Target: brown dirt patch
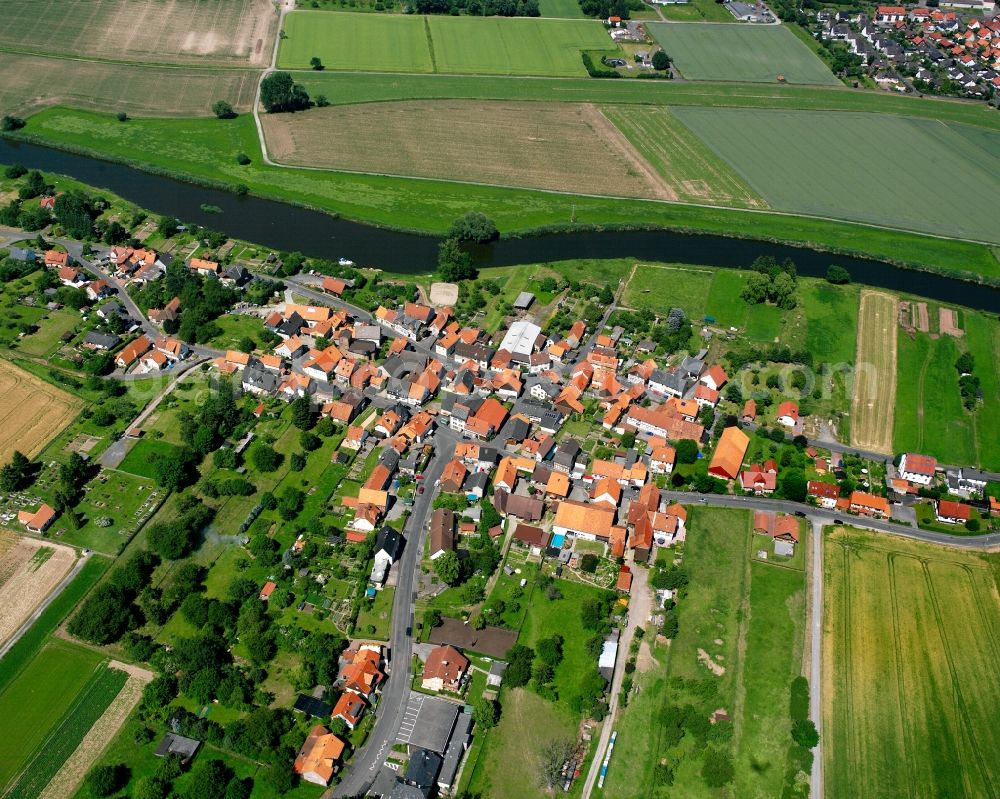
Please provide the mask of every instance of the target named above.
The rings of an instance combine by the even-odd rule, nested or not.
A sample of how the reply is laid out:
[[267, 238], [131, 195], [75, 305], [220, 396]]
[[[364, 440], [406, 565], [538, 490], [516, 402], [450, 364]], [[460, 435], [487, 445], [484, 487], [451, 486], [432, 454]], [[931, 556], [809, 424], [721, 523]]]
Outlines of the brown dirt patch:
[[308, 114], [264, 115], [263, 122], [271, 158], [287, 164], [573, 192], [672, 200], [677, 194], [596, 108], [589, 104], [450, 100], [373, 103], [311, 110]]
[[[80, 400], [7, 361], [0, 360], [0, 462], [8, 462], [16, 448], [30, 458], [37, 454], [51, 438], [60, 432], [77, 414], [82, 406]], [[32, 408], [30, 415], [22, 412], [28, 407]]]
[[853, 446], [878, 452], [891, 453], [897, 374], [897, 300], [895, 296], [878, 291], [861, 291], [852, 409], [851, 442]]
[[652, 651], [647, 641], [643, 640], [640, 644], [639, 651], [636, 662], [636, 668], [638, 672], [645, 673], [657, 666], [658, 662], [652, 653]]
[[716, 662], [708, 652], [701, 648], [700, 647], [697, 651], [699, 661], [705, 665], [715, 676], [723, 676], [726, 670], [723, 666]]
[[517, 631], [488, 626], [481, 630], [477, 630], [457, 619], [445, 617], [440, 625], [432, 629], [429, 638], [430, 643], [439, 645], [448, 644], [461, 649], [469, 649], [496, 658], [503, 658], [517, 640]]
[[913, 305], [913, 325], [915, 329], [921, 332], [929, 332], [929, 316], [927, 303], [920, 302]]
[[[127, 670], [130, 675], [121, 691], [85, 736], [77, 748], [41, 793], [38, 799], [68, 799], [76, 793], [84, 777], [105, 750], [140, 700], [144, 686], [153, 676], [149, 671], [138, 677], [132, 670]], [[112, 662], [111, 667], [124, 670], [124, 664]]]
[[76, 552], [71, 548], [17, 535], [8, 531], [0, 531], [0, 645], [8, 640], [70, 570], [76, 559]]
[[945, 307], [939, 307], [939, 329], [941, 334], [959, 338], [964, 336], [964, 332], [958, 325], [957, 313], [953, 310]]

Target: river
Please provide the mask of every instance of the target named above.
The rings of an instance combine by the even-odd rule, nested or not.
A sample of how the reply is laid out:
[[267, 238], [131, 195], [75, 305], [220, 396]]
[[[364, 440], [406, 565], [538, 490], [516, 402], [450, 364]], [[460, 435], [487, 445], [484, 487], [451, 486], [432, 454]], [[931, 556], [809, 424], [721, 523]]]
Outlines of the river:
[[[109, 190], [157, 214], [169, 215], [277, 250], [298, 251], [310, 256], [332, 259], [346, 257], [363, 266], [378, 267], [390, 272], [416, 274], [434, 270], [439, 238], [388, 230], [353, 222], [289, 204], [253, 197], [244, 197], [153, 174], [129, 166], [33, 144], [19, 143], [0, 138], [0, 163], [20, 163], [28, 167], [65, 175], [97, 188]], [[704, 234], [688, 234], [665, 231], [590, 231], [558, 233], [503, 240], [477, 249], [475, 256], [480, 266], [502, 266], [585, 258], [628, 258], [729, 268], [747, 268], [759, 255], [793, 259], [800, 274], [823, 278], [830, 263], [845, 267], [856, 282], [1000, 314], [1000, 290], [931, 273], [904, 269], [887, 263], [755, 240]], [[222, 213], [203, 211], [202, 206], [216, 206]]]

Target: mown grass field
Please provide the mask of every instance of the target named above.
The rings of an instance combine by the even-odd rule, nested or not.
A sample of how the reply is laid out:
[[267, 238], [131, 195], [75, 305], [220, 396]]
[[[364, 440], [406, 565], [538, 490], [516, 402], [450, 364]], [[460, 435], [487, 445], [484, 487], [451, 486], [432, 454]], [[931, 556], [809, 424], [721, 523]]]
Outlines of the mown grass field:
[[530, 80], [487, 76], [353, 74], [308, 71], [295, 75], [312, 96], [323, 94], [335, 105], [391, 100], [442, 99], [520, 99], [621, 104], [646, 104], [679, 106], [735, 107], [868, 112], [960, 122], [1000, 131], [1000, 119], [984, 104], [910, 97], [882, 92], [858, 92], [835, 87], [779, 85], [760, 85], [712, 82], [633, 80], [595, 80], [588, 78], [558, 79], [534, 78]]
[[[660, 175], [593, 104], [453, 101], [377, 103], [317, 109], [307, 114], [265, 115], [264, 122], [270, 156], [281, 163], [545, 189], [559, 191], [675, 200], [678, 195], [669, 175]], [[353, 142], [352, 147], [329, 147], [330, 141]], [[377, 138], [370, 135], [372, 130], [379, 130]]]
[[701, 758], [683, 742], [684, 757], [670, 757], [676, 776], [673, 787], [658, 785], [653, 770], [665, 753], [660, 743], [662, 706], [686, 701], [671, 685], [676, 678], [703, 679], [712, 675], [698, 654], [701, 649], [725, 669], [716, 679], [719, 691], [712, 704], [727, 711], [734, 720], [735, 780], [730, 788], [733, 796], [762, 798], [781, 796], [790, 741], [788, 706], [791, 680], [800, 673], [805, 619], [805, 572], [750, 560], [754, 543], [747, 512], [699, 507], [692, 510], [683, 561], [690, 578], [689, 590], [679, 607], [680, 633], [669, 647], [655, 646], [651, 668], [636, 675], [641, 691], [632, 698], [616, 726], [619, 734], [603, 792], [595, 795], [617, 799], [711, 795], [700, 774]]
[[[24, 132], [46, 143], [100, 153], [104, 158], [119, 159], [191, 177], [234, 185], [244, 183], [261, 196], [301, 203], [341, 214], [348, 218], [435, 233], [446, 231], [455, 218], [475, 206], [493, 218], [503, 232], [522, 231], [553, 224], [648, 224], [735, 235], [751, 235], [863, 253], [951, 272], [1000, 276], [1000, 265], [991, 248], [976, 244], [796, 216], [748, 215], [740, 211], [638, 201], [626, 204], [613, 200], [422, 180], [277, 168], [261, 164], [254, 122], [248, 116], [224, 122], [214, 119], [136, 119], [123, 126], [112, 115], [58, 108], [33, 116]], [[255, 162], [245, 168], [234, 161], [238, 152], [250, 153]]]
[[151, 456], [155, 454], [169, 455], [173, 453], [177, 446], [161, 440], [145, 438], [135, 442], [119, 466], [119, 470], [130, 474], [153, 479], [155, 475]]
[[9, 49], [49, 56], [73, 56], [143, 63], [181, 63], [262, 66], [269, 62], [277, 20], [272, 4], [267, 0], [229, 0], [217, 3], [205, 3], [198, 0], [104, 0], [97, 4], [88, 0], [4, 0], [0, 27], [0, 50]]
[[[856, 371], [852, 403], [851, 442], [855, 447], [887, 453], [892, 453], [893, 434], [893, 415], [897, 407], [897, 380], [898, 346], [897, 297], [883, 292], [862, 291], [858, 316]], [[913, 380], [913, 375], [907, 374], [903, 380]]]
[[103, 659], [101, 655], [67, 642], [52, 640], [0, 694], [0, 791], [27, 765], [27, 761], [51, 730], [72, 705], [79, 692], [90, 680]]
[[717, 80], [745, 82], [777, 83], [782, 75], [786, 83], [799, 84], [838, 85], [839, 81], [816, 55], [783, 26], [696, 24], [673, 25], [668, 23], [649, 23], [646, 29], [674, 60], [675, 67], [689, 80]]
[[327, 69], [369, 71], [433, 72], [463, 74], [576, 76], [585, 74], [581, 58], [581, 50], [608, 46], [610, 39], [596, 20], [541, 20], [529, 18], [371, 15], [306, 11], [298, 11], [287, 16], [284, 29], [286, 34], [279, 51], [279, 65], [288, 68], [308, 69], [311, 57], [319, 57]]
[[[933, 340], [928, 334], [916, 333], [913, 338], [900, 331], [898, 343], [899, 350], [896, 413], [893, 429], [893, 446], [898, 451], [915, 451], [933, 455], [945, 463], [980, 464], [985, 468], [995, 468], [1000, 461], [996, 446], [996, 433], [992, 422], [1000, 404], [997, 389], [997, 323], [983, 315], [966, 312], [962, 317], [970, 330], [968, 344], [945, 335]], [[954, 365], [960, 353], [968, 348], [976, 358], [975, 372], [981, 378], [984, 401], [972, 413], [963, 407], [958, 385], [958, 373]]]
[[545, 744], [558, 739], [575, 739], [577, 724], [569, 713], [561, 707], [555, 707], [527, 688], [515, 688], [504, 694], [502, 712], [499, 724], [489, 732], [476, 760], [467, 762], [465, 769], [472, 769], [470, 777], [462, 776], [463, 785], [467, 779], [469, 794], [498, 799], [538, 799], [548, 794], [538, 787], [538, 755]]
[[93, 556], [88, 559], [72, 582], [50, 604], [31, 627], [5, 655], [0, 662], [0, 695], [33, 660], [48, 636], [77, 605], [109, 566], [110, 561], [102, 557]]
[[679, 201], [750, 208], [764, 208], [767, 204], [748, 184], [676, 119], [667, 108], [624, 106], [603, 106], [603, 112], [667, 182]]
[[35, 357], [45, 357], [51, 355], [62, 343], [61, 336], [66, 333], [74, 331], [81, 323], [81, 316], [78, 311], [68, 308], [64, 308], [51, 312], [39, 324], [39, 329], [19, 341], [18, 346], [19, 351]]
[[682, 108], [674, 111], [681, 121], [739, 173], [774, 208], [833, 217], [992, 242], [1000, 241], [1000, 210], [988, 203], [966, 205], [912, 167], [912, 153], [921, 152], [957, 182], [976, 182], [989, 196], [1000, 196], [1000, 134], [963, 127], [883, 115]]
[[1000, 605], [997, 593], [995, 556], [983, 556], [847, 529], [827, 533], [825, 555], [824, 674], [825, 796], [942, 797], [979, 797], [995, 795], [1000, 783], [1000, 767], [994, 755], [1000, 745], [1000, 734], [995, 721], [1000, 706], [993, 676], [1000, 653]]

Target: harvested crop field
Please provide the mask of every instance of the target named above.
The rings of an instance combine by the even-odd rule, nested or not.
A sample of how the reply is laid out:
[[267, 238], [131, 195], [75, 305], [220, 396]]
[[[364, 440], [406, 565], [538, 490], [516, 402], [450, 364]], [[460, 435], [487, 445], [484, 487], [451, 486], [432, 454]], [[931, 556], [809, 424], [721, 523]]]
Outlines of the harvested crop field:
[[0, 530], [0, 644], [6, 642], [30, 616], [69, 571], [76, 560], [75, 551], [70, 547], [45, 543], [4, 530]]
[[994, 667], [1000, 656], [1000, 607], [993, 567], [983, 556], [846, 528], [827, 533], [825, 547], [825, 605], [823, 640], [823, 747], [826, 797], [995, 797], [1000, 786], [1000, 731], [995, 722], [1000, 706]]
[[270, 0], [99, 0], [4, 0], [0, 26], [0, 49], [36, 52], [43, 55], [68, 55], [143, 63], [180, 63], [261, 66], [269, 64], [278, 17]]
[[203, 69], [70, 60], [0, 52], [0, 107], [23, 115], [52, 105], [64, 105], [76, 108], [106, 111], [110, 108], [136, 114], [159, 116], [209, 115], [211, 103], [224, 98], [238, 110], [249, 110], [255, 93], [257, 73], [241, 69]]
[[[56, 388], [39, 378], [7, 361], [0, 359], [0, 462], [5, 463], [9, 461], [14, 451], [19, 450], [29, 458], [35, 455], [76, 416], [82, 405], [80, 400]], [[29, 415], [22, 412], [27, 406], [33, 410]]]
[[674, 186], [662, 178], [612, 123], [592, 104], [451, 101], [365, 104], [313, 110], [306, 114], [265, 115], [263, 119], [271, 158], [282, 163], [371, 172], [591, 194], [609, 194], [657, 199], [678, 199]]
[[767, 208], [767, 203], [736, 172], [710, 150], [665, 107], [649, 106], [605, 106], [602, 111], [648, 161], [674, 190], [680, 201], [747, 208]]
[[897, 352], [897, 299], [894, 295], [873, 291], [862, 291], [860, 301], [851, 430], [851, 442], [854, 447], [886, 453], [892, 453], [893, 418], [896, 396]]

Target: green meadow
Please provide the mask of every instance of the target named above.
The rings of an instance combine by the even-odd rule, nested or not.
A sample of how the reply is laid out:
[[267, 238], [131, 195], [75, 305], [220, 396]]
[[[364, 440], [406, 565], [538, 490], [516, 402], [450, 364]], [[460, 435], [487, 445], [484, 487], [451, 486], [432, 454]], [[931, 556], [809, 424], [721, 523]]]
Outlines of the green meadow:
[[688, 79], [772, 83], [839, 85], [839, 81], [812, 51], [784, 26], [736, 24], [732, 25], [648, 23], [647, 30], [674, 60], [675, 67]]

